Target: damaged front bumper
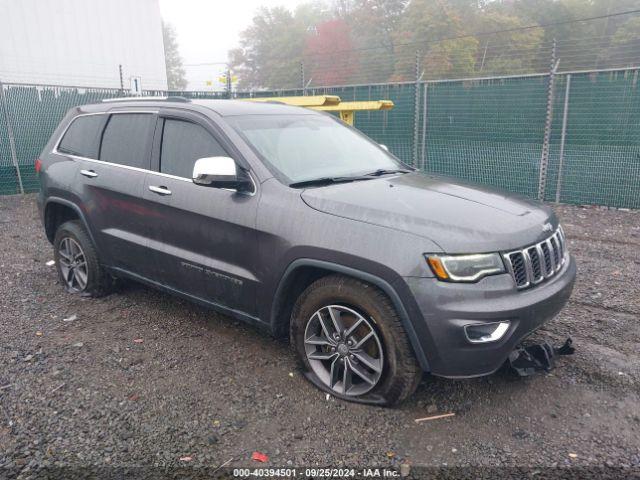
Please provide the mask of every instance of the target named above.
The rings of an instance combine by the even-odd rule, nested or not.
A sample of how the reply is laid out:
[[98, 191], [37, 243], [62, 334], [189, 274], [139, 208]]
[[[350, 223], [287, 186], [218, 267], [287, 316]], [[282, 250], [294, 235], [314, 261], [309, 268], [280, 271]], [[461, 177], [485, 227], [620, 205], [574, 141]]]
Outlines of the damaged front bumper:
[[525, 346], [519, 346], [511, 352], [507, 361], [510, 368], [521, 377], [533, 375], [539, 372], [548, 372], [555, 368], [555, 357], [558, 355], [570, 355], [574, 353], [575, 349], [571, 338], [568, 338], [561, 347], [555, 348], [547, 341], [537, 344], [533, 344]]
[[[413, 320], [417, 325], [416, 331], [421, 332], [419, 339], [427, 364], [425, 370], [435, 375], [450, 378], [467, 378], [488, 375], [498, 370], [508, 359], [511, 352], [536, 330], [559, 313], [570, 297], [576, 276], [576, 266], [573, 258], [569, 257], [561, 271], [543, 284], [526, 290], [518, 290], [510, 275], [498, 275], [486, 277], [479, 282], [470, 284], [442, 282], [432, 278], [404, 278], [418, 307], [409, 311], [417, 313]], [[474, 337], [470, 335], [470, 328], [506, 324], [495, 341], [477, 342], [473, 338], [482, 338], [482, 329], [477, 330]], [[485, 334], [490, 337], [495, 330], [490, 330]]]

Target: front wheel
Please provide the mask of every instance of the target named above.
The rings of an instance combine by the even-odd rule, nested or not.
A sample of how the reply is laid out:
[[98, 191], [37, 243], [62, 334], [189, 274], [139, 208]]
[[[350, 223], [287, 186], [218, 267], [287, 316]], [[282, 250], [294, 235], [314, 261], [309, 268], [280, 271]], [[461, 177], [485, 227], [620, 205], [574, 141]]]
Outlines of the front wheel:
[[400, 319], [389, 299], [380, 289], [361, 281], [340, 275], [332, 275], [318, 280], [308, 287], [297, 300], [292, 313], [290, 335], [292, 344], [301, 360], [307, 376], [315, 385], [337, 397], [351, 401], [389, 405], [400, 402], [412, 394], [420, 380], [422, 373], [413, 353]]

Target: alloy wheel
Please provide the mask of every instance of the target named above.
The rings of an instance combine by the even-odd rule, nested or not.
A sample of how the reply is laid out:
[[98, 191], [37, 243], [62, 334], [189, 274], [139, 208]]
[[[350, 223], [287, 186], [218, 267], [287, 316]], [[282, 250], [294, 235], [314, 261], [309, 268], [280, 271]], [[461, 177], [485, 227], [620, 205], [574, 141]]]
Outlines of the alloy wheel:
[[348, 307], [340, 305], [328, 305], [317, 310], [307, 322], [304, 338], [305, 353], [312, 369], [318, 378], [330, 389], [342, 395], [357, 396], [366, 393], [376, 386], [382, 376], [384, 361], [382, 345], [378, 334], [374, 328], [372, 322], [356, 311]]
[[88, 280], [88, 267], [85, 255], [81, 247], [77, 241], [70, 237], [64, 237], [60, 242], [58, 250], [59, 257], [58, 260], [61, 273], [66, 285], [71, 291], [80, 292], [85, 290]]

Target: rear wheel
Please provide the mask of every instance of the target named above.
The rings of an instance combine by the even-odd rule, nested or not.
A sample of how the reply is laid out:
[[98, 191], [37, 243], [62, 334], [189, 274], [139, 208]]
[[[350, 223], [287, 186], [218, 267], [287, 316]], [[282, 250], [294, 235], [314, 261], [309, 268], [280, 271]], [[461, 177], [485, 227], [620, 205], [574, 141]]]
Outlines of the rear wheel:
[[105, 270], [100, 263], [95, 247], [84, 227], [79, 221], [73, 220], [64, 223], [57, 229], [54, 240], [54, 256], [59, 279], [69, 293], [78, 293], [96, 297], [107, 294], [113, 286], [114, 280]]
[[421, 378], [421, 371], [415, 359], [399, 317], [387, 296], [376, 287], [352, 278], [336, 275], [332, 275], [316, 281], [304, 291], [294, 306], [291, 322], [291, 341], [299, 356], [310, 380], [320, 388], [340, 398], [352, 401], [390, 405], [400, 402], [412, 394]]

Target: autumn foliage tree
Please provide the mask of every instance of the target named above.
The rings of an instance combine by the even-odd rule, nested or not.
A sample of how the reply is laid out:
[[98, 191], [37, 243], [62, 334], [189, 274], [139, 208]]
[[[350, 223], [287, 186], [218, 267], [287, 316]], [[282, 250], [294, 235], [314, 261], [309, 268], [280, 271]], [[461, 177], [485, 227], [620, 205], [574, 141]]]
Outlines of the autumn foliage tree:
[[299, 6], [292, 12], [282, 7], [267, 8], [262, 6], [256, 13], [250, 26], [240, 34], [240, 46], [229, 52], [229, 59], [232, 70], [239, 76], [239, 89], [300, 87], [300, 67], [305, 49], [307, 38], [314, 29], [316, 24], [321, 23], [327, 15], [320, 4], [308, 3]]
[[315, 85], [336, 85], [348, 83], [356, 68], [356, 55], [351, 38], [349, 25], [342, 19], [332, 19], [318, 24], [314, 32], [307, 39], [304, 58], [308, 74]]
[[[229, 53], [232, 67], [240, 79], [240, 89], [281, 88], [299, 88], [303, 80], [311, 86], [415, 81], [417, 75], [424, 80], [533, 73], [548, 71], [552, 44], [557, 40], [557, 58], [561, 58], [561, 68], [568, 70], [608, 68], [640, 64], [640, 15], [605, 15], [640, 8], [640, 0], [313, 0], [300, 4], [292, 11], [281, 7], [260, 9], [240, 37], [240, 47]], [[596, 21], [577, 21], [577, 19], [602, 16]]]

